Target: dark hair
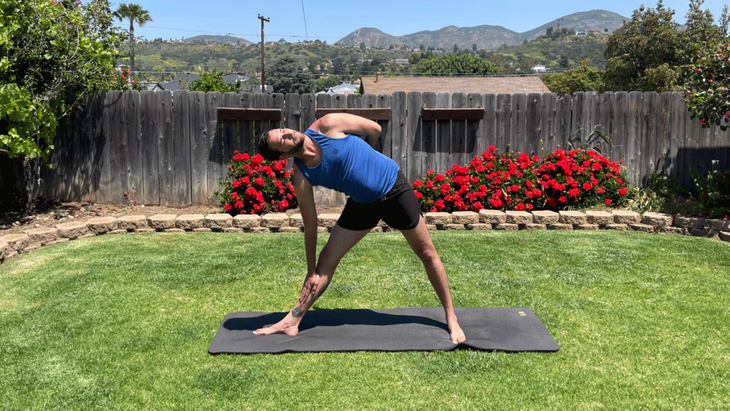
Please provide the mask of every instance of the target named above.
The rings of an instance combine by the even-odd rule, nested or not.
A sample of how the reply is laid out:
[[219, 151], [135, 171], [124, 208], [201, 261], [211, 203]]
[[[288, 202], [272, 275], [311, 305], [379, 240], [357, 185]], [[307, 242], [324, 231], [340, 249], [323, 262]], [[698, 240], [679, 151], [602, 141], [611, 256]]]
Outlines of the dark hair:
[[269, 131], [265, 131], [267, 132], [262, 133], [259, 139], [258, 146], [257, 150], [259, 154], [267, 160], [272, 161], [278, 161], [280, 156], [284, 153], [274, 150], [269, 147]]

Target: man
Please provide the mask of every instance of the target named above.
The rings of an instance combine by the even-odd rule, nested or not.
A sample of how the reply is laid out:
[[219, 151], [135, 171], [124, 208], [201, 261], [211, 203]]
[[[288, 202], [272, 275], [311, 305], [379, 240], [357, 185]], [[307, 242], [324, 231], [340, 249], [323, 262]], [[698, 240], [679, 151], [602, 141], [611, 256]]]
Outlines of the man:
[[[339, 113], [324, 116], [313, 123], [305, 133], [289, 129], [275, 129], [263, 134], [259, 142], [258, 151], [263, 157], [271, 161], [294, 157], [293, 183], [304, 225], [307, 272], [300, 298], [293, 309], [279, 323], [254, 331], [259, 335], [278, 333], [296, 335], [302, 317], [327, 287], [342, 257], [382, 219], [390, 226], [401, 231], [409, 244], [424, 264], [428, 277], [444, 308], [451, 341], [458, 344], [466, 339], [457, 321], [452, 302], [445, 270], [430, 238], [415, 194], [396, 163], [373, 148], [381, 133], [381, 128], [376, 122], [354, 115]], [[317, 232], [317, 215], [312, 185], [319, 185], [341, 191], [350, 197], [318, 260], [316, 256]]]

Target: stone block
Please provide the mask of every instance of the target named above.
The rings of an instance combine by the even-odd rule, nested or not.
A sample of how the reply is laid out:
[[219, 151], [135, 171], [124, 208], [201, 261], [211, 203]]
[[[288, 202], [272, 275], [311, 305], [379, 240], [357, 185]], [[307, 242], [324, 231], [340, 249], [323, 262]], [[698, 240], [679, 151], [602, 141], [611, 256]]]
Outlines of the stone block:
[[479, 223], [479, 217], [478, 213], [471, 211], [456, 211], [451, 214], [451, 224], [461, 224], [465, 225], [470, 224], [475, 224]]
[[158, 231], [162, 231], [175, 228], [177, 215], [172, 214], [157, 214], [148, 218], [148, 223], [150, 227]]
[[698, 237], [702, 237], [714, 239], [719, 239], [719, 232], [713, 230], [707, 226], [702, 226], [704, 227], [691, 229], [690, 228], [689, 232], [691, 236]]
[[730, 232], [719, 232], [719, 237], [722, 241], [726, 242], [730, 242]]
[[[546, 230], [548, 225], [544, 224], [535, 223], [531, 223], [529, 224], [525, 224], [524, 229], [524, 230], [529, 231], [542, 230]], [[556, 217], [558, 216], [557, 212], [556, 214], [555, 212]]]
[[531, 213], [524, 211], [506, 211], [506, 222], [513, 224], [529, 224], [533, 223], [533, 216]]
[[271, 232], [269, 228], [265, 227], [259, 227], [261, 226], [257, 227], [253, 227], [247, 230], [246, 232], [261, 234], [271, 233], [269, 232]]
[[614, 223], [614, 218], [612, 214], [608, 212], [604, 211], [587, 211], [586, 213], [588, 224], [597, 224], [600, 226], [604, 226], [608, 224]]
[[8, 262], [13, 260], [19, 256], [18, 252], [14, 250], [11, 250], [10, 252], [6, 254], [3, 258], [3, 262]]
[[581, 224], [574, 227], [577, 230], [597, 230], [599, 229], [599, 225], [597, 224]]
[[329, 232], [327, 228], [326, 227], [322, 227], [318, 226], [317, 228], [317, 232], [318, 234], [327, 233]]
[[689, 229], [693, 229], [705, 225], [705, 219], [701, 217], [695, 217], [680, 215], [676, 215], [674, 221], [674, 226]]
[[117, 229], [117, 222], [115, 218], [109, 217], [100, 217], [98, 218], [92, 218], [87, 221], [86, 224], [90, 231], [96, 235], [100, 235]]
[[479, 211], [480, 223], [496, 224], [507, 223], [507, 217], [505, 213], [501, 211], [497, 210], [483, 210], [485, 209]]
[[4, 242], [0, 242], [0, 261], [12, 250], [10, 246], [6, 243]]
[[204, 217], [205, 224], [204, 222], [205, 227], [210, 228], [214, 231], [221, 231], [223, 228], [232, 227], [233, 217], [228, 214], [210, 214]]
[[55, 228], [44, 227], [46, 228], [39, 228], [28, 230], [25, 233], [29, 236], [29, 240], [31, 244], [35, 243], [46, 244], [55, 240], [58, 238], [58, 230]]
[[292, 227], [303, 228], [304, 226], [303, 218], [301, 214], [294, 214], [289, 217], [289, 226]]
[[688, 234], [688, 230], [686, 228], [676, 227], [663, 227], [659, 230], [668, 234], [679, 235], [686, 235]]
[[629, 224], [629, 226], [633, 231], [642, 232], [653, 233], [655, 229], [654, 230], [654, 226], [641, 223], [636, 223], [632, 224]]
[[554, 223], [556, 224], [551, 224], [546, 227], [550, 230], [573, 230], [573, 224], [565, 223]]
[[85, 235], [89, 234], [90, 232], [85, 222], [70, 222], [56, 225], [56, 228], [60, 237], [65, 238], [75, 239]]
[[382, 227], [378, 226], [374, 227], [370, 230], [370, 233], [382, 233], [383, 231]]
[[446, 231], [460, 231], [465, 230], [465, 225], [463, 224], [445, 224], [441, 226], [442, 229]]
[[169, 233], [185, 233], [185, 230], [177, 228], [168, 228], [170, 229], [165, 229], [164, 232]]
[[29, 236], [23, 233], [18, 233], [14, 234], [8, 234], [0, 237], [0, 242], [5, 242], [11, 248], [15, 251], [19, 251], [27, 247], [30, 243]]
[[136, 230], [145, 228], [149, 228], [147, 217], [143, 215], [130, 215], [128, 216], [124, 216], [117, 219], [117, 223], [118, 229], [122, 229], [127, 231], [132, 232]]
[[533, 219], [534, 224], [540, 224], [545, 225], [550, 224], [554, 224], [559, 222], [560, 216], [558, 213], [552, 211], [546, 210], [540, 210], [536, 211], [532, 211]]
[[299, 227], [292, 227], [286, 226], [288, 227], [282, 227], [278, 228], [278, 232], [283, 233], [298, 233], [302, 232], [302, 229]]
[[339, 219], [340, 215], [338, 214], [320, 214], [318, 217], [318, 226], [320, 227], [324, 227], [328, 229], [330, 229], [334, 227]]
[[[519, 226], [518, 224], [508, 223], [499, 223], [501, 224], [497, 224], [494, 226], [494, 230], [503, 231], [517, 231], [519, 230]], [[505, 217], [506, 219], [506, 214]]]
[[431, 224], [439, 226], [440, 225], [451, 224], [452, 219], [452, 215], [448, 213], [442, 212], [433, 212], [429, 213], [426, 213], [424, 217], [426, 224]]
[[185, 230], [190, 231], [200, 228], [204, 228], [205, 222], [205, 217], [201, 214], [187, 214], [185, 215], [181, 215], [176, 217], [175, 223], [175, 227], [181, 229]]
[[156, 232], [156, 230], [152, 228], [149, 227], [145, 228], [136, 229], [134, 232], [135, 233], [147, 233]]
[[241, 228], [235, 227], [224, 227], [220, 230], [224, 233], [242, 233], [245, 231]]
[[721, 231], [728, 231], [727, 226], [728, 221], [721, 219], [707, 219], [705, 223], [706, 223], [707, 227], [708, 225], [712, 230], [720, 232]]
[[641, 224], [649, 225], [655, 227], [667, 227], [672, 226], [673, 221], [674, 217], [671, 215], [663, 213], [649, 212], [645, 212], [642, 217]]
[[270, 228], [274, 228], [289, 227], [289, 216], [284, 213], [270, 213], [272, 214], [267, 214], [262, 217], [261, 222], [261, 226]]
[[559, 223], [566, 224], [577, 225], [588, 224], [588, 220], [587, 215], [581, 212], [575, 211], [567, 211], [561, 210], [563, 211], [559, 211], [560, 219]]
[[232, 224], [233, 227], [241, 228], [245, 230], [252, 228], [261, 226], [261, 217], [257, 215], [253, 214], [254, 215], [248, 214], [242, 214], [234, 217]]
[[605, 228], [609, 230], [622, 231], [627, 231], [629, 230], [629, 226], [627, 224], [623, 224], [613, 223], [611, 224], [607, 224]]
[[70, 239], [68, 238], [59, 238], [51, 242], [44, 244], [46, 246], [55, 245], [53, 244], [58, 244], [70, 241]]
[[104, 234], [108, 235], [116, 235], [127, 234], [127, 230], [123, 229], [118, 229], [110, 231], [109, 231]]
[[95, 237], [96, 235], [92, 233], [91, 233], [84, 235], [77, 238], [77, 240], [89, 238]]
[[42, 244], [40, 243], [32, 243], [22, 250], [24, 253], [28, 253], [38, 249], [42, 247]]
[[201, 227], [203, 228], [196, 228], [192, 230], [195, 233], [209, 233], [213, 231], [209, 228]]
[[467, 224], [466, 227], [467, 230], [479, 231], [483, 231], [492, 230], [492, 224], [476, 223], [478, 224]]
[[614, 219], [614, 223], [619, 224], [637, 224], [641, 222], [641, 215], [635, 212], [628, 210], [613, 210], [612, 212]]

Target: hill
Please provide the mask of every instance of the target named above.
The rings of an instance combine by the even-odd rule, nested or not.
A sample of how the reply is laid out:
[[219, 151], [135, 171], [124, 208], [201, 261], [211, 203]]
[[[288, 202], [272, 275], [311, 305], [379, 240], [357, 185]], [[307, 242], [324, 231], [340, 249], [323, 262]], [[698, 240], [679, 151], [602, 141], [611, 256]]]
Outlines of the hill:
[[253, 43], [245, 39], [231, 36], [223, 35], [200, 35], [185, 39], [185, 42], [201, 42], [206, 43], [229, 44], [234, 45], [238, 44], [243, 45], [248, 45]]
[[518, 33], [500, 26], [488, 25], [483, 25], [472, 27], [464, 27], [448, 26], [436, 31], [422, 31], [402, 36], [393, 36], [374, 28], [362, 28], [354, 31], [340, 40], [336, 44], [358, 46], [363, 42], [367, 47], [382, 48], [387, 48], [391, 45], [406, 45], [412, 47], [418, 47], [422, 44], [426, 47], [442, 48], [446, 50], [452, 49], [454, 44], [461, 48], [471, 48], [475, 43], [479, 49], [494, 50], [503, 45], [512, 46], [537, 38], [544, 34], [549, 27], [565, 27], [576, 30], [596, 30], [601, 32], [612, 33], [616, 28], [621, 26], [626, 18], [616, 13], [605, 10], [592, 10], [584, 12], [578, 12], [556, 19], [524, 33]]

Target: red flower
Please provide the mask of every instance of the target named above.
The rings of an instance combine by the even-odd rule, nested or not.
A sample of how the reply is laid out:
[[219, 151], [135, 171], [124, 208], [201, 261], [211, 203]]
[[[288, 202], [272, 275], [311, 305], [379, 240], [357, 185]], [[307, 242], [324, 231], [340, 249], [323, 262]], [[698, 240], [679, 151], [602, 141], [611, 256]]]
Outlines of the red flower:
[[261, 187], [263, 187], [264, 183], [264, 179], [260, 177], [254, 180], [255, 183]]
[[610, 205], [611, 203], [611, 199], [605, 199], [605, 203], [606, 205]]
[[627, 194], [627, 189], [625, 187], [621, 187], [623, 188], [619, 189], [618, 193], [623, 196]]

